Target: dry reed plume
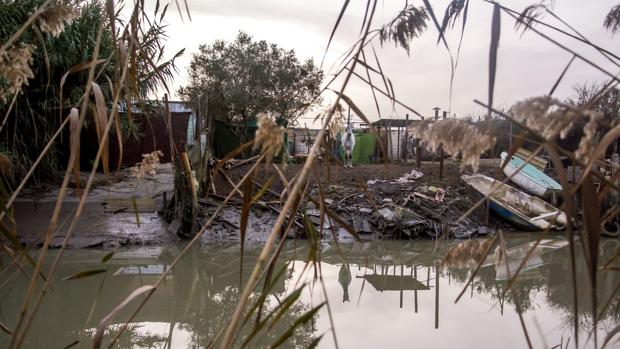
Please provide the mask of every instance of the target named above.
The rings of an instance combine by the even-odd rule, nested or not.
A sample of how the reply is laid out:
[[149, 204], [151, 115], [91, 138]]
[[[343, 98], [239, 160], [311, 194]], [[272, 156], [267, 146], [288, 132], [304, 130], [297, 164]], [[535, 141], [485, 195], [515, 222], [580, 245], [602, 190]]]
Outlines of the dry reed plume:
[[474, 269], [476, 266], [484, 256], [485, 252], [493, 242], [493, 239], [480, 240], [467, 240], [450, 249], [447, 253], [443, 260], [443, 265], [447, 267], [462, 268], [467, 268]]
[[516, 104], [511, 108], [511, 112], [515, 120], [523, 124], [547, 140], [553, 140], [558, 134], [561, 138], [565, 138], [578, 121], [584, 120], [588, 120], [583, 129], [584, 134], [575, 153], [578, 158], [587, 160], [592, 152], [594, 147], [594, 140], [598, 126], [602, 119], [603, 113], [589, 110], [578, 110], [571, 106], [564, 104], [557, 100], [548, 96], [542, 96], [528, 99]]
[[31, 67], [33, 59], [32, 56], [35, 46], [30, 44], [19, 43], [21, 44], [11, 46], [6, 50], [0, 51], [0, 101], [4, 103], [21, 90], [22, 86], [28, 85], [28, 79], [35, 77]]
[[39, 27], [40, 27], [42, 31], [50, 33], [52, 36], [56, 37], [64, 31], [66, 25], [68, 25], [79, 15], [79, 11], [73, 6], [65, 3], [61, 3], [51, 7], [44, 11], [38, 18]]
[[256, 132], [254, 149], [260, 149], [261, 153], [265, 154], [267, 163], [269, 162], [283, 150], [283, 141], [284, 129], [275, 123], [274, 120], [265, 113], [262, 113], [257, 116], [258, 122], [258, 128]]
[[420, 126], [412, 128], [413, 136], [424, 140], [431, 151], [437, 151], [440, 147], [454, 158], [460, 153], [462, 157], [461, 169], [469, 164], [476, 172], [479, 166], [480, 155], [494, 146], [496, 141], [494, 137], [483, 132], [470, 123], [466, 121], [454, 119], [445, 119], [430, 123], [425, 123]]
[[[334, 139], [336, 138], [338, 133], [342, 131], [346, 126], [346, 119], [344, 115], [342, 106], [338, 105], [335, 110], [330, 123], [327, 125], [328, 131], [330, 136]], [[328, 106], [330, 107], [324, 109], [322, 113], [316, 118], [327, 116], [332, 106]]]
[[0, 152], [0, 174], [5, 178], [12, 178], [14, 174], [13, 160], [11, 158], [10, 153], [8, 153]]
[[143, 159], [140, 163], [135, 166], [131, 168], [131, 175], [136, 178], [140, 179], [147, 175], [152, 176], [156, 174], [156, 165], [160, 164], [160, 159], [164, 154], [159, 150], [157, 150], [147, 154], [142, 154]]

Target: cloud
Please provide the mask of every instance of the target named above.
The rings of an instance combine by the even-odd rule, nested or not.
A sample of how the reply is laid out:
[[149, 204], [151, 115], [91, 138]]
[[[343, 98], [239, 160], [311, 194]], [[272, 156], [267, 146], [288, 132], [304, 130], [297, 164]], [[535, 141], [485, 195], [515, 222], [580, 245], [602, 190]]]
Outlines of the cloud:
[[[170, 51], [186, 46], [188, 55], [179, 62], [181, 71], [187, 70], [192, 52], [196, 52], [199, 45], [212, 42], [217, 39], [232, 40], [240, 29], [259, 39], [273, 42], [286, 49], [294, 49], [301, 59], [312, 58], [318, 63], [322, 59], [326, 44], [343, 2], [330, 0], [312, 1], [258, 0], [194, 1], [188, 0], [193, 20], [183, 22], [175, 15], [170, 14]], [[425, 114], [432, 115], [432, 108], [436, 106], [461, 116], [476, 109], [473, 98], [486, 100], [488, 76], [488, 48], [490, 36], [491, 6], [483, 1], [472, 1], [455, 77], [451, 106], [449, 101], [450, 60], [446, 50], [437, 44], [437, 34], [432, 21], [423, 37], [413, 40], [410, 56], [389, 42], [382, 48], [378, 42], [374, 44], [386, 74], [392, 81], [397, 98]], [[503, 13], [495, 100], [497, 105], [508, 106], [514, 102], [532, 96], [547, 93], [572, 55], [530, 31], [522, 35], [513, 29], [514, 20]], [[610, 49], [617, 46], [610, 34], [602, 28], [603, 17], [616, 2], [611, 0], [592, 2], [567, 0], [555, 3], [554, 12], [594, 42]], [[333, 41], [324, 67], [329, 67], [357, 40], [365, 9], [365, 3], [352, 1]], [[580, 62], [576, 62], [558, 88], [557, 97], [571, 96], [575, 84], [604, 79], [605, 75]], [[549, 36], [585, 55], [601, 66], [615, 74], [618, 68], [597, 52], [575, 40], [543, 27], [537, 26]], [[376, 118], [376, 109], [369, 88], [358, 79], [352, 78], [347, 94], [370, 116]], [[404, 0], [378, 3], [374, 29], [391, 18], [402, 8]], [[460, 22], [455, 29], [447, 34], [454, 57], [460, 34]], [[381, 103], [386, 115], [404, 116], [405, 111], [401, 108], [392, 109], [391, 103], [383, 99]], [[519, 11], [532, 2], [528, 1], [511, 1], [508, 5]], [[443, 15], [447, 0], [433, 3], [437, 16]], [[176, 87], [186, 84], [187, 72], [182, 72], [174, 83]], [[571, 31], [548, 15], [543, 20]], [[384, 85], [378, 76], [373, 76], [379, 87]]]

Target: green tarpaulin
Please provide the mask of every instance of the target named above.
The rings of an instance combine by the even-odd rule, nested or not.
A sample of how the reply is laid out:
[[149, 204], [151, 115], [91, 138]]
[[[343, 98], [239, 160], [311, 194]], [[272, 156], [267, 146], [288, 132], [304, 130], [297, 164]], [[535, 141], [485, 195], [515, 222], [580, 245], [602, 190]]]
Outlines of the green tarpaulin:
[[375, 154], [376, 139], [375, 135], [370, 133], [355, 133], [355, 145], [353, 150], [352, 159], [353, 164], [371, 164], [371, 157]]

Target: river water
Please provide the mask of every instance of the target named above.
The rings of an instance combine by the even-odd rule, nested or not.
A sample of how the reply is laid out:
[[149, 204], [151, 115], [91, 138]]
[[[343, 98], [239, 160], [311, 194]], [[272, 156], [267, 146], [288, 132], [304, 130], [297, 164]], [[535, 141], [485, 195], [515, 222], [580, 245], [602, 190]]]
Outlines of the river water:
[[[332, 245], [324, 244], [319, 251], [311, 251], [305, 242], [287, 242], [273, 275], [282, 270], [281, 278], [271, 284], [259, 322], [299, 286], [309, 283], [301, 292], [299, 300], [270, 328], [270, 320], [248, 344], [247, 348], [268, 347], [278, 339], [304, 314], [328, 298], [330, 307], [324, 306], [307, 322], [298, 327], [282, 346], [286, 348], [306, 347], [322, 335], [318, 348], [335, 348], [334, 332], [339, 348], [526, 348], [527, 342], [518, 313], [519, 308], [532, 345], [537, 348], [573, 345], [575, 339], [572, 325], [576, 315], [580, 325], [580, 347], [593, 347], [590, 297], [588, 272], [582, 259], [581, 246], [577, 244], [577, 280], [579, 292], [578, 313], [574, 312], [572, 294], [570, 252], [565, 240], [559, 236], [544, 241], [548, 247], [538, 249], [526, 264], [512, 291], [504, 294], [509, 273], [491, 261], [483, 266], [472, 284], [465, 288], [471, 270], [436, 266], [449, 248], [459, 241], [395, 241]], [[225, 324], [237, 303], [240, 278], [247, 281], [261, 246], [247, 246], [241, 266], [239, 245], [214, 243], [194, 248], [169, 274], [115, 346], [123, 348], [203, 348], [211, 343]], [[73, 250], [66, 253], [53, 282], [53, 289], [47, 295], [33, 323], [25, 342], [27, 348], [62, 348], [72, 344], [76, 347], [90, 348], [99, 321], [136, 288], [155, 283], [184, 245], [170, 245], [119, 250], [104, 264], [101, 259], [109, 250]], [[599, 345], [608, 333], [620, 323], [620, 295], [614, 293], [620, 282], [619, 272], [599, 272], [598, 297], [600, 319], [597, 332]], [[28, 280], [20, 274], [5, 273], [0, 292], [0, 321], [11, 329], [16, 323]], [[108, 341], [138, 303], [140, 296], [114, 317], [106, 333], [104, 343]], [[514, 251], [534, 240], [536, 235], [512, 234], [507, 240], [509, 251]], [[605, 240], [600, 247], [600, 260], [605, 262], [620, 248], [618, 240]], [[105, 273], [77, 280], [60, 280], [81, 271], [106, 268]], [[239, 348], [257, 322], [256, 316], [245, 323], [236, 344]], [[321, 263], [306, 265], [307, 257], [318, 253], [321, 257]], [[7, 347], [11, 338], [0, 331], [0, 347]], [[516, 268], [520, 260], [517, 255], [508, 268]], [[260, 295], [258, 291], [250, 297], [253, 304]], [[620, 342], [614, 342], [608, 347], [620, 347]], [[455, 299], [464, 290], [462, 298], [455, 304]], [[52, 251], [49, 262], [56, 252]]]

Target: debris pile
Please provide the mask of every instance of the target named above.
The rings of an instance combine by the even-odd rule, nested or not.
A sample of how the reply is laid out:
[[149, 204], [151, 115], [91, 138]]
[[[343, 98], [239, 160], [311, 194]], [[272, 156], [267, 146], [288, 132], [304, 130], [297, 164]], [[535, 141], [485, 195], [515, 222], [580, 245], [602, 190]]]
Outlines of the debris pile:
[[[317, 183], [311, 184], [306, 198], [300, 205], [300, 210], [286, 219], [282, 228], [284, 230], [292, 218], [291, 227], [287, 232], [288, 237], [304, 237], [307, 232], [307, 223], [312, 223], [325, 240], [337, 239], [343, 241], [354, 239], [352, 231], [362, 240], [407, 239], [469, 238], [492, 233], [489, 229], [482, 225], [480, 217], [461, 217], [473, 204], [466, 190], [465, 182], [452, 183], [440, 182], [425, 177], [422, 172], [414, 169], [393, 180], [372, 179], [357, 185], [323, 185], [320, 189]], [[219, 209], [204, 236], [205, 241], [236, 241], [240, 239], [242, 201], [233, 198], [225, 207], [221, 207], [222, 203], [214, 195], [208, 199], [199, 200], [201, 208], [201, 225], [205, 223]], [[247, 242], [256, 242], [265, 241], [276, 223], [281, 202], [276, 197], [277, 191], [266, 189], [262, 198], [254, 203], [249, 211], [247, 228], [243, 239]], [[318, 199], [322, 197], [323, 207], [330, 214], [322, 214]]]
[[[489, 229], [476, 222], [476, 218], [460, 217], [473, 205], [462, 186], [441, 188], [436, 186], [416, 184], [416, 180], [422, 177], [422, 172], [412, 170], [396, 180], [371, 180], [367, 182], [368, 187], [361, 191], [357, 188], [331, 185], [324, 189], [326, 207], [340, 215], [361, 238], [378, 239], [438, 238], [442, 237], [467, 238], [477, 235], [486, 235], [490, 233]], [[349, 234], [344, 229], [325, 217], [322, 230], [333, 229], [341, 238]], [[320, 223], [320, 211], [312, 206], [304, 212], [319, 229]], [[319, 190], [315, 187], [310, 194], [314, 195]]]

